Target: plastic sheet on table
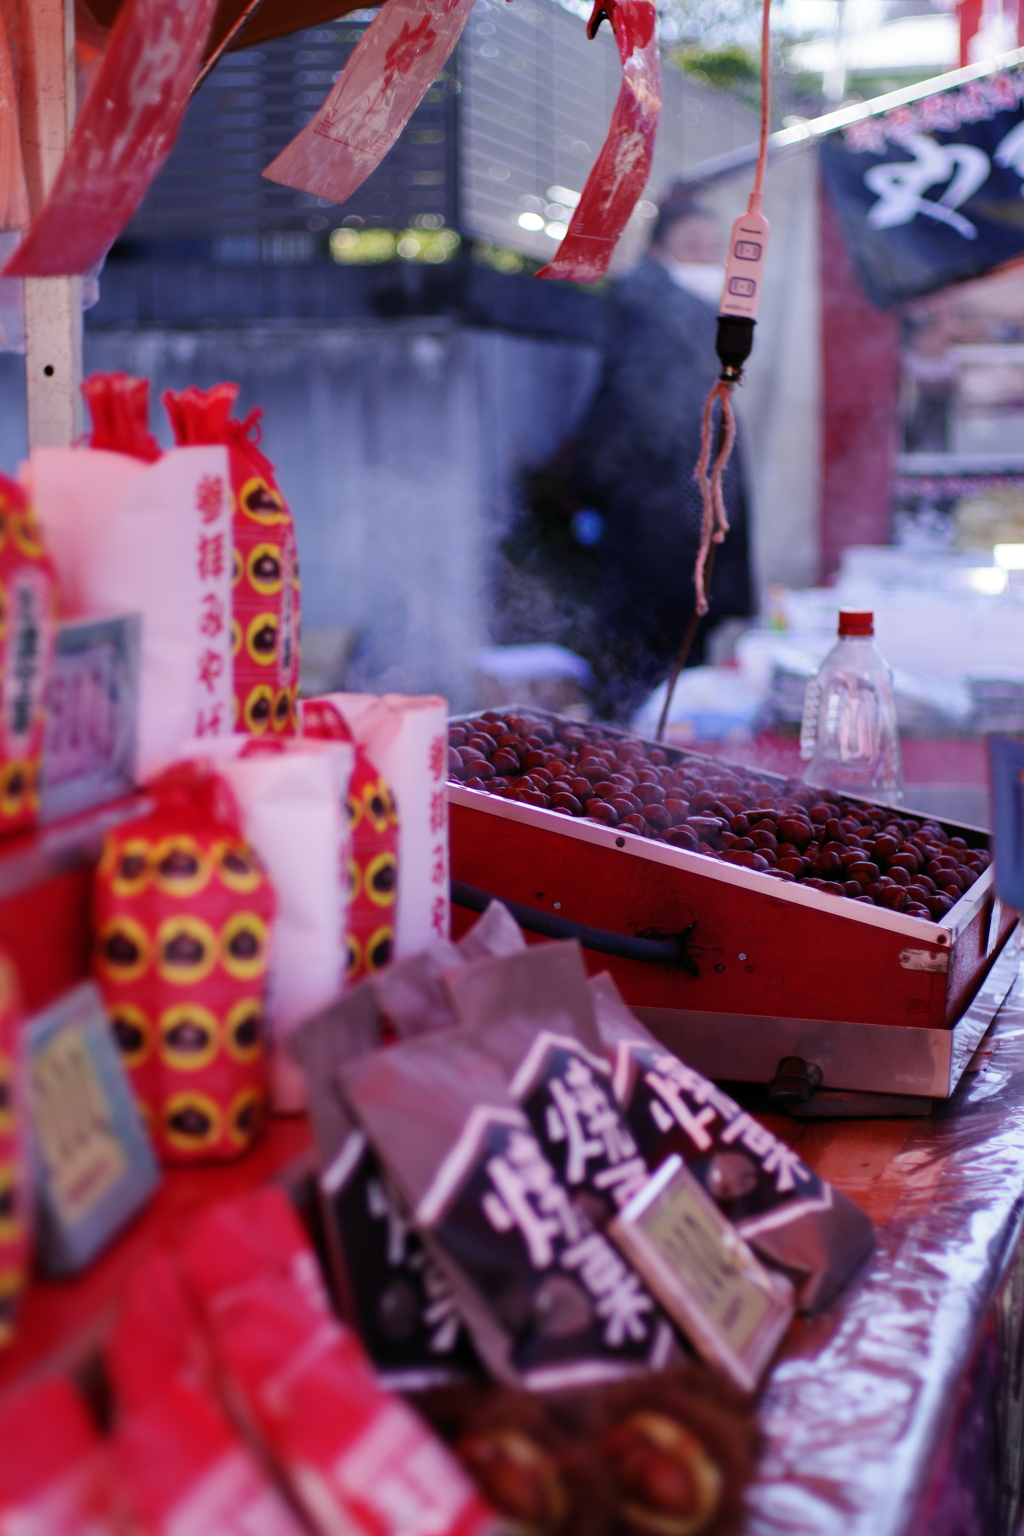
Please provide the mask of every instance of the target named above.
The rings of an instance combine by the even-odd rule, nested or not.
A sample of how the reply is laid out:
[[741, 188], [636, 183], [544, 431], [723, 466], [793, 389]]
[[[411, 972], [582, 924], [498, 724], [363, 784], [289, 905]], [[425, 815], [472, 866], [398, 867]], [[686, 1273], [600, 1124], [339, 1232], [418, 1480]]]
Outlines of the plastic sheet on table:
[[1024, 980], [1019, 978], [952, 1101], [937, 1104], [930, 1119], [792, 1124], [785, 1131], [808, 1164], [867, 1209], [878, 1229], [875, 1254], [825, 1314], [792, 1327], [763, 1395], [760, 1414], [767, 1445], [749, 1499], [748, 1533], [758, 1536], [924, 1536], [1011, 1535], [1018, 1514], [1021, 1411], [1011, 1403], [1020, 1366], [1020, 1318], [1013, 1348], [997, 1347], [1008, 1309], [1001, 1294], [1020, 1265], [1017, 1250], [1024, 1197]]

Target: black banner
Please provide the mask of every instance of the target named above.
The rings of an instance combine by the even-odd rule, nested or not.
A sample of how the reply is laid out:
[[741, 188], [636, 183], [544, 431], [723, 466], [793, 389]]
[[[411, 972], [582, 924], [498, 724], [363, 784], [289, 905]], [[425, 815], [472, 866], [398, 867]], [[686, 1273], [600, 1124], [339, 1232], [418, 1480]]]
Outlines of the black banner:
[[954, 283], [982, 276], [1024, 253], [1024, 71], [999, 73], [860, 121], [822, 139], [821, 146], [823, 173], [864, 290], [877, 306], [887, 308]]

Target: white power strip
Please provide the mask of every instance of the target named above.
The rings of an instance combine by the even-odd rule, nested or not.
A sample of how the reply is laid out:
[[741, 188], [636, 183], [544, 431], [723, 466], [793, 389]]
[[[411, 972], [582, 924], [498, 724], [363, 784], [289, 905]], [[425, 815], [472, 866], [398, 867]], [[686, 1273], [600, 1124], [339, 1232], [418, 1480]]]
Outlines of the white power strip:
[[752, 320], [756, 318], [770, 226], [764, 214], [748, 212], [738, 217], [732, 228], [727, 266], [719, 314], [740, 317]]

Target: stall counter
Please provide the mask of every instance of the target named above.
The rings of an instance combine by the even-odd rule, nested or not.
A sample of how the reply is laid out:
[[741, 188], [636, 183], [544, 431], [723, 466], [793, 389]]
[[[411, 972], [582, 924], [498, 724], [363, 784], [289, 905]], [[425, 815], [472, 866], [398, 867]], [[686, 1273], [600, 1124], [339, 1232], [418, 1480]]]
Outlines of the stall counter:
[[772, 1130], [792, 1144], [809, 1166], [861, 1205], [876, 1224], [877, 1250], [824, 1315], [792, 1325], [764, 1391], [759, 1415], [765, 1439], [744, 1536], [1012, 1536], [1020, 1522], [1024, 1442], [1024, 977], [1021, 973], [952, 1099], [937, 1103], [930, 1118], [797, 1122], [786, 1116], [760, 1115]]

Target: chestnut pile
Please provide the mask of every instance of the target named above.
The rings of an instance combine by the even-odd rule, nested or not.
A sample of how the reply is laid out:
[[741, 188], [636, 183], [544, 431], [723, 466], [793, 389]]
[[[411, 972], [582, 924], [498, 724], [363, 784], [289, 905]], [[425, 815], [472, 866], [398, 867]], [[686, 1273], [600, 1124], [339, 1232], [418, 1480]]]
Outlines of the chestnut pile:
[[592, 727], [490, 710], [468, 722], [453, 723], [449, 729], [449, 776], [471, 788], [592, 820], [836, 895], [897, 910], [927, 920], [940, 920], [989, 865], [990, 854], [945, 831], [937, 822], [834, 796], [794, 780], [774, 785], [737, 766], [697, 759]]

